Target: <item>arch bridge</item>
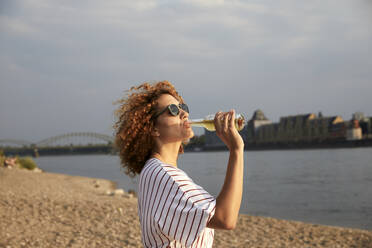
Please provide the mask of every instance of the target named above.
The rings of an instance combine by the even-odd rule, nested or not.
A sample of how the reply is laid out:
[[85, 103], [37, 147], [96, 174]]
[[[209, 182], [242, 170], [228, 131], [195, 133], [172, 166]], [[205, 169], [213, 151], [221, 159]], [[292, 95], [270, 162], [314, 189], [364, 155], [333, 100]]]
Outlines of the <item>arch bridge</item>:
[[95, 140], [96, 142], [94, 143], [99, 143], [96, 141], [103, 141], [107, 143], [107, 144], [112, 143], [114, 139], [112, 136], [108, 136], [108, 135], [90, 132], [75, 132], [73, 133], [69, 133], [52, 137], [42, 140], [36, 143], [36, 146], [39, 147], [48, 146], [52, 146], [61, 142], [65, 141], [65, 143], [69, 144], [71, 144], [67, 142], [75, 143], [71, 141], [76, 141], [81, 142], [85, 139], [91, 141]]

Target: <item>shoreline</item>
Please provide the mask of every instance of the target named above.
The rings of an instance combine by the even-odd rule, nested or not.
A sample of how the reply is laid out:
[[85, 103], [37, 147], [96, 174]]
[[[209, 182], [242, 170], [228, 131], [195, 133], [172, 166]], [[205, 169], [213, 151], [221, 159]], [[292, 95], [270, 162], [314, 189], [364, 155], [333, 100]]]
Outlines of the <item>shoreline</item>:
[[[119, 247], [142, 247], [139, 222], [137, 212], [137, 199], [126, 192], [115, 194], [109, 193], [116, 189], [116, 183], [105, 179], [92, 178], [45, 172], [38, 173], [25, 170], [0, 168], [0, 247]], [[237, 228], [232, 231], [226, 231], [216, 230], [215, 235], [214, 247], [357, 247], [372, 247], [372, 231], [334, 226], [329, 226], [265, 217], [240, 214]]]
[[[357, 140], [332, 140], [304, 141], [272, 142], [259, 143], [249, 142], [245, 143], [244, 151], [270, 151], [293, 150], [335, 149], [344, 149], [367, 148], [372, 147], [372, 138]], [[36, 157], [41, 156], [50, 156], [73, 155], [85, 155], [108, 154], [117, 154], [113, 147], [108, 145], [100, 145], [98, 146], [82, 146], [72, 147], [68, 146], [58, 147], [48, 147], [44, 148], [24, 147], [20, 148], [14, 147], [2, 148], [6, 156], [14, 156], [18, 155], [23, 156], [32, 156]], [[222, 143], [220, 144], [207, 144], [202, 146], [193, 144], [184, 147], [184, 152], [205, 152], [228, 151], [227, 147]]]
[[[270, 151], [293, 150], [301, 150], [338, 149], [344, 149], [367, 148], [372, 147], [372, 140], [370, 137], [369, 139], [353, 140], [331, 140], [317, 141], [307, 142], [303, 141], [293, 142], [277, 142], [255, 143], [246, 143], [244, 149], [246, 151]], [[224, 151], [228, 150], [226, 146], [222, 144], [218, 145], [208, 145], [201, 147], [192, 147], [188, 148], [186, 147], [185, 152], [205, 152]]]

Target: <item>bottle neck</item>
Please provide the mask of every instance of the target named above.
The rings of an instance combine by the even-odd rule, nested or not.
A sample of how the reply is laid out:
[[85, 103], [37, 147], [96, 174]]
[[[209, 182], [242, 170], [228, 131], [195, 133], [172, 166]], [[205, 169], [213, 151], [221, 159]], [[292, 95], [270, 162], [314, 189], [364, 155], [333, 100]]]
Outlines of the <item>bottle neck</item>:
[[204, 121], [204, 119], [193, 119], [189, 120], [189, 122], [191, 125], [194, 124], [200, 123]]

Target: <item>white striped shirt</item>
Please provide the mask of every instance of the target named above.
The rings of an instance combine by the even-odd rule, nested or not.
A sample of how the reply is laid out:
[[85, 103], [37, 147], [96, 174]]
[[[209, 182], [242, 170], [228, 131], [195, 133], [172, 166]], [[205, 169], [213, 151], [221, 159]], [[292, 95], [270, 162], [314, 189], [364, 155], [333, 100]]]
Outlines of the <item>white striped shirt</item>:
[[168, 165], [155, 158], [151, 158], [146, 163], [140, 174], [138, 189], [138, 212], [141, 225], [142, 241], [145, 247], [212, 247], [214, 235], [214, 230], [205, 226], [215, 213], [216, 199], [212, 196], [201, 187], [197, 185], [188, 177], [186, 173], [174, 166]]

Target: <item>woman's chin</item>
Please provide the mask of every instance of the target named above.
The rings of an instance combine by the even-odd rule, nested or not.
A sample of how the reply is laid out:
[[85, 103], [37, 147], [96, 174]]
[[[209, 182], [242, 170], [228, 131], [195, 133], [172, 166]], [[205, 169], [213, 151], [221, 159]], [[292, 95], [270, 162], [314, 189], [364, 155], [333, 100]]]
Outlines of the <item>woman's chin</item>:
[[183, 139], [183, 143], [188, 143], [193, 136], [194, 138], [194, 133], [190, 128], [190, 132], [186, 133], [188, 134], [184, 136], [186, 137]]
[[190, 138], [194, 137], [194, 133], [192, 129], [190, 127], [190, 131], [188, 139], [192, 139]]

